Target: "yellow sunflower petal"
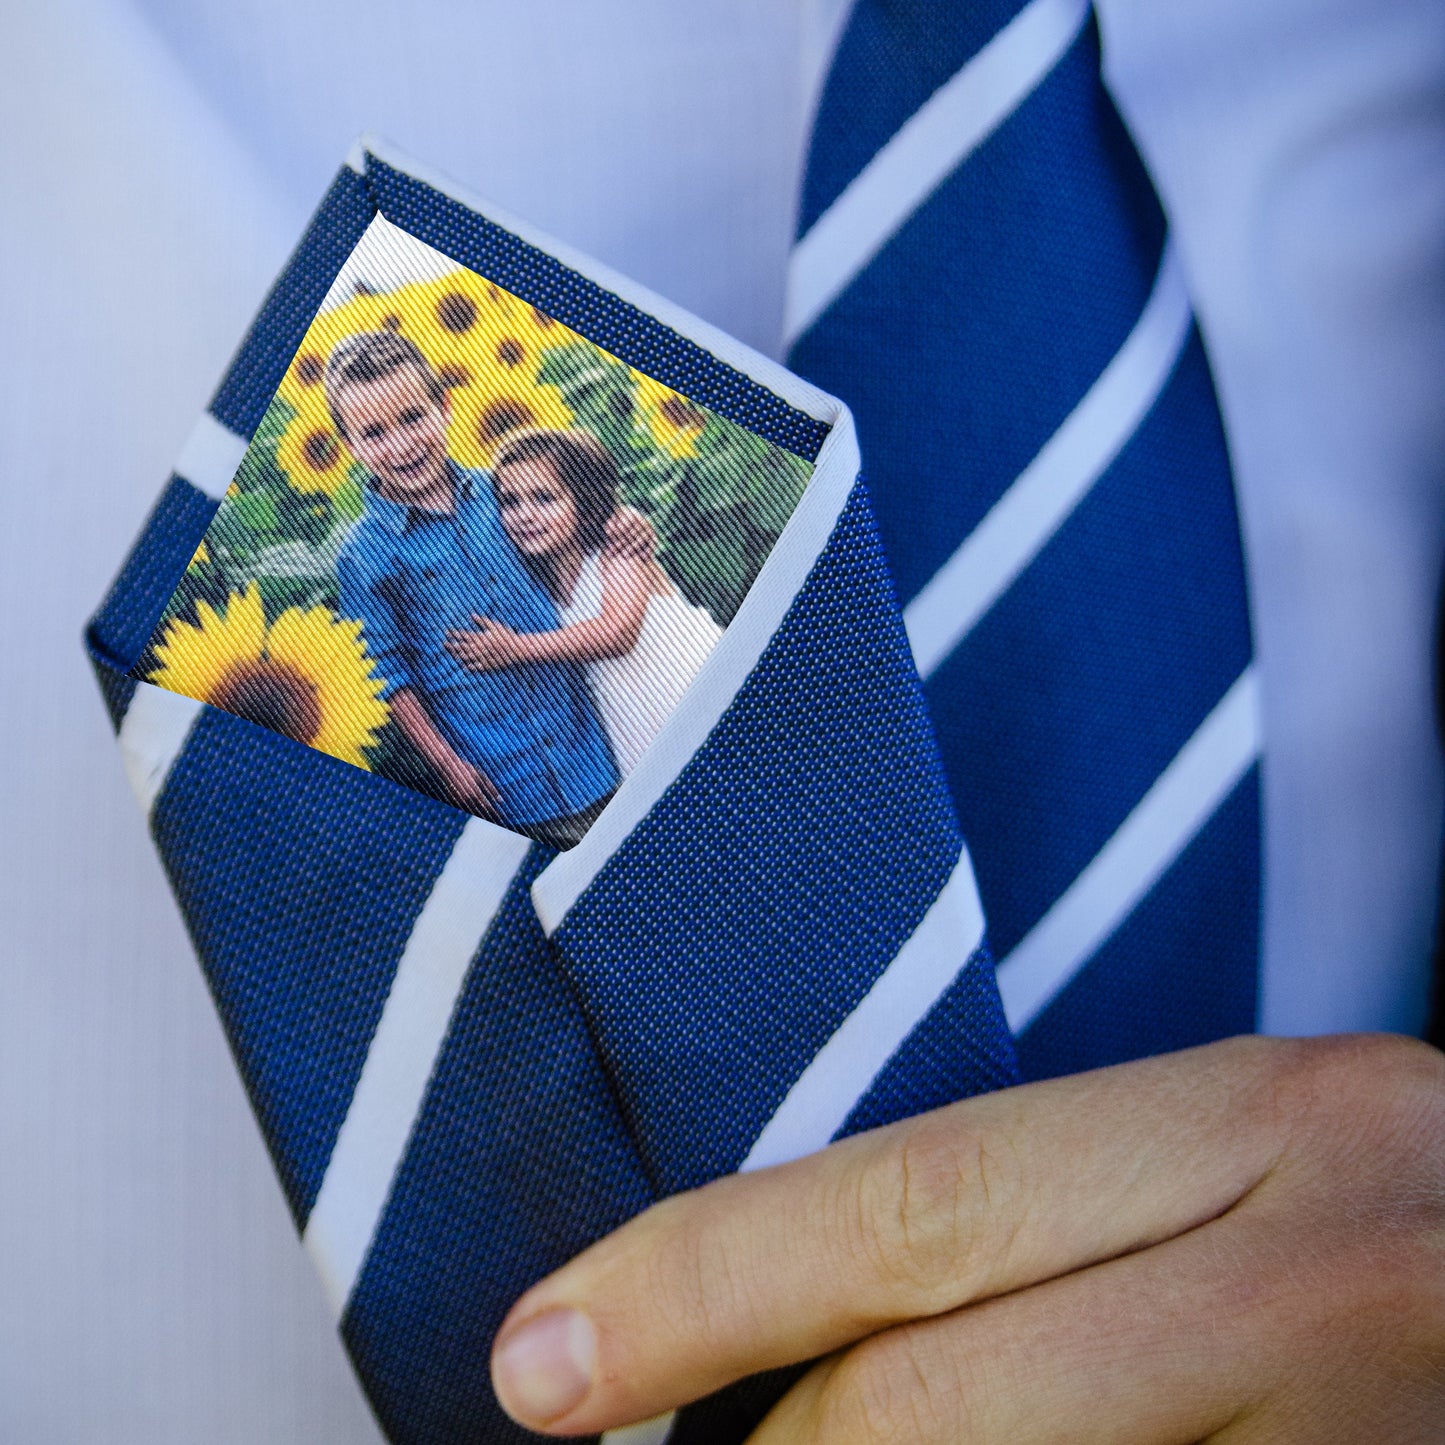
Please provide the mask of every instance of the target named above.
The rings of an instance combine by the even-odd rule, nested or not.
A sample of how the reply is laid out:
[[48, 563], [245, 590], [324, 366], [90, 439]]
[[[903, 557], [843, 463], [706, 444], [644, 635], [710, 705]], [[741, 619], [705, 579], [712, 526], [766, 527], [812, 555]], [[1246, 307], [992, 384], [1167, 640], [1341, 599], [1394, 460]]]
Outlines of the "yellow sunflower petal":
[[203, 630], [177, 618], [168, 623], [155, 653], [161, 665], [147, 674], [148, 681], [172, 691], [203, 701], [225, 668], [225, 661], [207, 641]]
[[333, 429], [333, 423], [323, 387], [319, 386], [313, 390], [300, 394], [292, 404], [296, 412], [296, 420], [314, 429]]
[[647, 413], [647, 420], [655, 442], [676, 459], [697, 455], [696, 443], [702, 429], [701, 425], [693, 426], [679, 426], [667, 420], [661, 410]]
[[634, 368], [631, 373], [636, 386], [636, 400], [655, 442], [675, 457], [695, 455], [697, 440], [706, 424], [706, 414], [699, 406], [675, 391]]
[[225, 617], [225, 625], [243, 656], [258, 656], [265, 643], [266, 629], [264, 607], [259, 584], [253, 581], [239, 594], [229, 595]]
[[362, 644], [360, 623], [335, 617], [323, 606], [306, 610], [286, 609], [272, 627], [268, 637], [268, 654], [273, 662], [289, 669], [312, 685], [319, 716], [310, 745], [337, 758], [364, 768], [369, 766], [363, 749], [374, 744], [390, 710], [379, 695], [383, 687]]
[[499, 442], [510, 432], [523, 427], [567, 428], [573, 424], [573, 416], [556, 388], [546, 384], [504, 386], [479, 385], [470, 396], [454, 397], [452, 420], [448, 435], [449, 449], [453, 457], [464, 466], [487, 466]]
[[322, 493], [333, 498], [347, 479], [351, 456], [332, 424], [329, 415], [322, 420], [308, 413], [300, 413], [290, 424], [277, 445], [276, 462], [294, 489], [304, 493]]
[[575, 333], [536, 306], [527, 306], [526, 317], [532, 335], [537, 345], [541, 349], [562, 344], [575, 338]]
[[243, 594], [231, 594], [224, 613], [219, 613], [203, 600], [197, 603], [198, 626], [176, 618], [168, 626], [155, 652], [161, 665], [147, 676], [150, 682], [201, 701], [210, 701], [224, 677], [238, 663], [254, 662], [261, 657], [265, 638], [265, 619], [259, 589], [253, 582]]
[[494, 384], [492, 379], [520, 372], [529, 384], [534, 379], [538, 353], [529, 329], [516, 319], [518, 313], [505, 292], [471, 273], [458, 271], [431, 284], [419, 325], [418, 344], [450, 390], [456, 391], [466, 386]]
[[375, 314], [374, 297], [363, 297], [319, 313], [309, 327], [290, 364], [278, 390], [279, 394], [293, 407], [304, 409], [307, 405], [325, 412], [324, 379], [326, 366], [336, 345], [347, 336], [380, 324]]

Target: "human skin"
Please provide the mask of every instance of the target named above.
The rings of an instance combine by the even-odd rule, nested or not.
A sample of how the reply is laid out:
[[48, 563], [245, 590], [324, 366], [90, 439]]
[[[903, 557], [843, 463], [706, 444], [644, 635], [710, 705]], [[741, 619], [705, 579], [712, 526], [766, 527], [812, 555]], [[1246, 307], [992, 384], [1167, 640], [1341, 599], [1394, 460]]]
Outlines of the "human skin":
[[402, 688], [393, 695], [391, 703], [393, 716], [407, 736], [427, 760], [442, 781], [453, 804], [477, 816], [496, 819], [500, 812], [500, 795], [495, 785], [484, 771], [460, 756], [436, 727], [418, 695], [411, 688]]
[[810, 1359], [815, 1362], [752, 1436], [752, 1445], [1053, 1442], [1123, 1445], [1440, 1441], [1445, 1420], [1445, 1057], [1414, 1040], [1360, 1035], [1309, 1041], [1241, 1039], [971, 1100], [833, 1145], [798, 1163], [722, 1180], [655, 1206], [521, 1297], [502, 1326], [491, 1362], [499, 1399], [518, 1420], [549, 1434], [584, 1434], [647, 1418], [756, 1372]]
[[[444, 394], [439, 404], [414, 366], [403, 364], [380, 378], [347, 383], [337, 392], [336, 405], [345, 439], [357, 458], [371, 471], [378, 492], [392, 502], [449, 515], [456, 505], [447, 464], [447, 434], [451, 406]], [[401, 729], [432, 766], [454, 804], [478, 816], [495, 818], [501, 797], [487, 774], [460, 756], [436, 726], [420, 696], [405, 687], [392, 697], [392, 713]]]
[[[608, 544], [602, 555], [603, 593], [598, 617], [546, 633], [519, 633], [492, 619], [473, 614], [474, 629], [448, 632], [447, 649], [465, 666], [479, 672], [529, 662], [590, 662], [627, 653], [637, 643], [653, 584], [652, 535], [649, 526], [645, 551], [635, 556], [616, 545], [624, 508], [609, 517]], [[578, 539], [578, 504], [546, 457], [534, 457], [511, 463], [497, 471], [495, 483], [501, 521], [508, 537], [523, 556], [547, 563], [559, 602], [571, 596], [583, 563], [585, 551]]]
[[447, 433], [451, 412], [448, 398], [436, 401], [413, 365], [402, 365], [378, 379], [348, 382], [337, 391], [336, 403], [345, 439], [356, 457], [372, 472], [379, 494], [394, 502], [443, 513], [451, 512], [455, 503], [447, 468]]
[[579, 515], [575, 499], [556, 474], [553, 464], [546, 457], [530, 457], [513, 462], [497, 471], [495, 481], [498, 508], [503, 527], [518, 552], [527, 557], [548, 560], [557, 571], [564, 590], [569, 591], [583, 560], [583, 550], [578, 538]]

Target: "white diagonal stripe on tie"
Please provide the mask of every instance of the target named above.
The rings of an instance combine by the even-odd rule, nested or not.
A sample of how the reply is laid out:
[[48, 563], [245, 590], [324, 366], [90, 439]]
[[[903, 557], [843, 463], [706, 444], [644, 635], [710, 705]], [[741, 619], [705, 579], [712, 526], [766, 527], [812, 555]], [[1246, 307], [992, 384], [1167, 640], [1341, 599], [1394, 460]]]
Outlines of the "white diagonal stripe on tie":
[[663, 1445], [669, 1438], [676, 1419], [675, 1413], [669, 1413], [643, 1422], [606, 1431], [600, 1438], [601, 1445]]
[[1061, 59], [1084, 24], [1090, 8], [1089, 0], [1033, 0], [946, 82], [894, 134], [796, 244], [789, 262], [784, 328], [785, 349], [804, 334], [935, 189], [1025, 100]]
[[1023, 1032], [1117, 929], [1219, 808], [1260, 754], [1261, 741], [1256, 676], [1252, 665], [1247, 667], [1105, 845], [1041, 919], [998, 965], [997, 977], [1008, 1021], [1015, 1034]]
[[219, 500], [223, 497], [241, 462], [249, 445], [248, 439], [234, 433], [207, 410], [199, 417], [181, 451], [174, 468], [176, 474], [213, 499]]
[[[884, 1066], [965, 966], [972, 966], [984, 932], [984, 917], [969, 856], [965, 848], [932, 905], [887, 968], [800, 1075], [753, 1145], [738, 1172], [747, 1172], [790, 1161], [823, 1148], [834, 1137]], [[670, 1414], [638, 1425], [605, 1433], [601, 1445], [664, 1445], [677, 1418]]]
[[340, 1319], [367, 1256], [471, 962], [531, 844], [528, 839], [479, 819], [468, 820], [413, 926], [304, 1232], [304, 1242], [318, 1269], [335, 1316]]
[[969, 856], [965, 849], [932, 905], [889, 965], [796, 1080], [740, 1165], [742, 1172], [786, 1162], [823, 1148], [836, 1134], [883, 1067], [975, 953], [983, 937], [984, 919]]
[[139, 683], [123, 718], [118, 735], [124, 770], [143, 811], [149, 815], [204, 706], [201, 702], [151, 684]]
[[1129, 337], [1069, 416], [948, 560], [904, 609], [905, 624], [920, 676], [929, 677], [1046, 544], [1127, 443], [1163, 391], [1189, 335], [1192, 314], [1188, 294], [1172, 243], [1166, 243], [1153, 291]]

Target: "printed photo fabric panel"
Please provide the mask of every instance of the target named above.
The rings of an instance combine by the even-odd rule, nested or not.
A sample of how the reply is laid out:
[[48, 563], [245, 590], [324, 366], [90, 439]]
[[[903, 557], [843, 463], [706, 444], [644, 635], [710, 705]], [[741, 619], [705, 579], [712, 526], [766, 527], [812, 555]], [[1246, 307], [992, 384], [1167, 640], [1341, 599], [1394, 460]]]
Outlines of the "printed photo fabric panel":
[[235, 714], [559, 848], [574, 844], [648, 749], [730, 622], [796, 506], [812, 470], [807, 460], [665, 386], [511, 292], [376, 216], [346, 261], [289, 365], [133, 676]]
[[[371, 140], [344, 165], [240, 348], [87, 637], [127, 770], [178, 899], [287, 1196], [379, 1421], [397, 1445], [531, 1439], [502, 1416], [487, 1381], [489, 1341], [524, 1287], [656, 1199], [728, 1172], [787, 1161], [843, 1136], [1015, 1080], [976, 891], [878, 542], [847, 408], [751, 350]], [[656, 1440], [740, 1441], [784, 1382], [754, 1381], [651, 1427]]]

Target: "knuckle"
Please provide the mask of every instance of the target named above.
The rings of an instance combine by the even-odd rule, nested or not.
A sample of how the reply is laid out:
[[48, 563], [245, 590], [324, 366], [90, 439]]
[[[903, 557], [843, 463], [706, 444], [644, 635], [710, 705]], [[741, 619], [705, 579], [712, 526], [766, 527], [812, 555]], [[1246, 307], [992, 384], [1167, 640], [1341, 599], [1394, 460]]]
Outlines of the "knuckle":
[[1019, 1160], [1004, 1142], [966, 1130], [948, 1110], [914, 1120], [901, 1128], [901, 1138], [879, 1151], [858, 1176], [855, 1241], [869, 1275], [917, 1313], [934, 1313], [959, 1305], [979, 1283], [987, 1266], [1006, 1254], [1013, 1233], [1021, 1226]]
[[1337, 1160], [1343, 1156], [1378, 1165], [1387, 1161], [1396, 1168], [1416, 1161], [1437, 1166], [1445, 1151], [1445, 1055], [1417, 1040], [1395, 1035], [1339, 1035], [1294, 1041], [1277, 1052], [1274, 1085], [1292, 1138]]
[[1423, 1349], [1445, 1364], [1445, 1056], [1419, 1041], [1390, 1035], [1359, 1035], [1300, 1041], [1280, 1053], [1274, 1078], [1280, 1107], [1288, 1113], [1288, 1154], [1308, 1182], [1305, 1195], [1296, 1195], [1292, 1221], [1296, 1241], [1283, 1257], [1281, 1265], [1296, 1277], [1285, 1297], [1313, 1301], [1322, 1328], [1348, 1320], [1351, 1337], [1385, 1350]]
[[957, 1397], [915, 1351], [913, 1333], [885, 1335], [848, 1353], [832, 1372], [816, 1408], [817, 1438], [822, 1441], [845, 1440], [861, 1445], [923, 1445], [935, 1441], [959, 1442], [970, 1438], [957, 1409]]
[[723, 1348], [759, 1323], [754, 1291], [749, 1288], [739, 1256], [728, 1248], [709, 1214], [686, 1196], [654, 1206], [654, 1226], [659, 1237], [653, 1247], [645, 1247], [642, 1256], [647, 1265], [649, 1310], [653, 1317], [669, 1319], [669, 1332], [676, 1338], [689, 1340], [702, 1352]]

